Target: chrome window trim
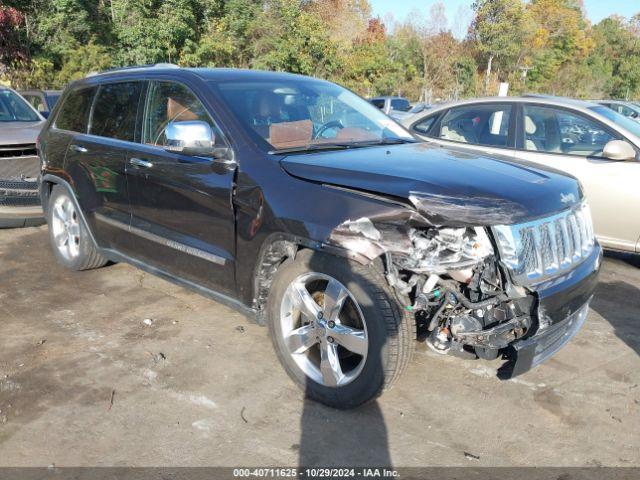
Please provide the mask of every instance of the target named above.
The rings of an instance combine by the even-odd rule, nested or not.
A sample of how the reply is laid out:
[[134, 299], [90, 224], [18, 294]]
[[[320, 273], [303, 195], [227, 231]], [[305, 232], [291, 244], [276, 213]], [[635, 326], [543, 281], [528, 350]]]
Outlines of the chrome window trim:
[[148, 231], [111, 218], [105, 215], [99, 213], [95, 213], [96, 219], [110, 225], [127, 231], [142, 238], [162, 245], [173, 249], [202, 259], [222, 266], [226, 264], [226, 259], [218, 255], [172, 240], [166, 238]]

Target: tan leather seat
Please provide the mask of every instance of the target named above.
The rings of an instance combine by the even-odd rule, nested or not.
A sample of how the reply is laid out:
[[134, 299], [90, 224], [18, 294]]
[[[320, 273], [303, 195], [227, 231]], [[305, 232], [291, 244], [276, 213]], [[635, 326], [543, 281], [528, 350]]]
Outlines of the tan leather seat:
[[169, 97], [167, 101], [167, 119], [171, 121], [181, 121], [196, 120], [200, 117], [196, 114], [187, 107], [174, 98]]
[[534, 121], [530, 116], [526, 115], [525, 118], [525, 146], [526, 150], [533, 151], [544, 150], [544, 147], [537, 141], [532, 138], [536, 133], [538, 129]]
[[441, 138], [443, 139], [466, 143], [477, 144], [478, 140], [476, 133], [473, 126], [473, 121], [470, 119], [457, 119], [443, 126], [441, 132]]

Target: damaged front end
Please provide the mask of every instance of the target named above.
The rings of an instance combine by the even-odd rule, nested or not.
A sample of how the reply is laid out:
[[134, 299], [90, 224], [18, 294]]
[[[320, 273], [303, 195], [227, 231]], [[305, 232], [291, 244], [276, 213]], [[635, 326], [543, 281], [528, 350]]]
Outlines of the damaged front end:
[[[333, 230], [328, 241], [372, 260], [381, 256], [384, 260], [387, 280], [405, 302], [405, 308], [415, 315], [419, 334], [435, 352], [470, 358], [496, 359], [499, 355], [514, 350], [508, 348], [537, 333], [541, 327], [538, 317], [538, 295], [534, 287], [523, 282], [513, 283], [513, 273], [501, 258], [508, 249], [505, 243], [504, 227], [496, 228], [481, 226], [481, 211], [473, 212], [469, 220], [478, 222], [470, 226], [445, 226], [436, 224], [433, 218], [423, 214], [424, 200], [414, 193], [411, 198], [416, 210], [405, 208], [384, 216], [348, 220]], [[580, 254], [586, 257], [593, 244], [588, 207], [579, 205], [565, 214], [549, 217], [540, 229], [554, 227], [555, 220], [576, 224], [579, 230], [576, 234], [580, 241]], [[533, 244], [541, 238], [536, 225], [521, 222], [514, 231], [534, 232]], [[511, 222], [509, 208], [494, 209], [493, 221]], [[521, 250], [529, 244], [518, 238], [517, 248]], [[532, 252], [540, 258], [557, 252]], [[573, 236], [566, 241], [576, 246]]]

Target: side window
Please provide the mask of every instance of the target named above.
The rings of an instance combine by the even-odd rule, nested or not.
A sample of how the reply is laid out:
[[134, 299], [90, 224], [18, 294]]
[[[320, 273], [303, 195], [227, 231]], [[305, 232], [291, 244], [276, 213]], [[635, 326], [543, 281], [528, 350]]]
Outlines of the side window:
[[580, 156], [601, 156], [605, 145], [616, 138], [597, 122], [577, 114], [565, 110], [546, 107], [524, 105], [525, 150]]
[[638, 116], [637, 112], [627, 106], [621, 105], [620, 108], [620, 113], [625, 116], [634, 119], [638, 117]]
[[512, 106], [505, 104], [477, 104], [453, 108], [446, 113], [440, 124], [439, 138], [445, 140], [485, 146], [508, 147], [508, 137]]
[[426, 118], [425, 118], [413, 125], [413, 130], [422, 135], [426, 135], [433, 124], [438, 115], [432, 115]]
[[142, 82], [124, 82], [122, 83], [106, 84], [99, 86], [98, 95], [93, 110], [89, 134], [128, 141], [134, 141], [138, 103], [142, 89]]
[[63, 103], [55, 120], [55, 127], [61, 129], [81, 133], [87, 133], [88, 118], [92, 102], [96, 89], [95, 87], [91, 87], [72, 91], [67, 96]]
[[370, 100], [370, 103], [376, 107], [382, 110], [385, 106], [385, 100], [383, 99], [374, 99]]
[[143, 130], [143, 143], [156, 146], [172, 146], [166, 134], [168, 126], [179, 127], [183, 123], [195, 121], [207, 123], [213, 132], [216, 144], [224, 146], [221, 133], [201, 102], [186, 86], [173, 82], [152, 82], [148, 95]]
[[409, 102], [407, 100], [403, 99], [392, 99], [391, 102], [391, 108], [392, 110], [401, 111], [409, 111], [411, 107]]

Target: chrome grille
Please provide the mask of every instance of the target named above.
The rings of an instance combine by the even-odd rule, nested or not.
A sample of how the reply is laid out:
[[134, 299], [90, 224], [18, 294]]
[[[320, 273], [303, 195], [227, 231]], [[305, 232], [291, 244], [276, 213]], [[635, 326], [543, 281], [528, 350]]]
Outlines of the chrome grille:
[[36, 144], [10, 144], [8, 145], [0, 145], [0, 158], [10, 158], [30, 156], [37, 156]]
[[535, 284], [569, 270], [589, 256], [593, 249], [595, 243], [590, 211], [587, 203], [583, 202], [559, 214], [525, 223], [514, 225], [495, 226], [493, 229], [502, 261], [511, 271], [514, 282], [523, 285]]

